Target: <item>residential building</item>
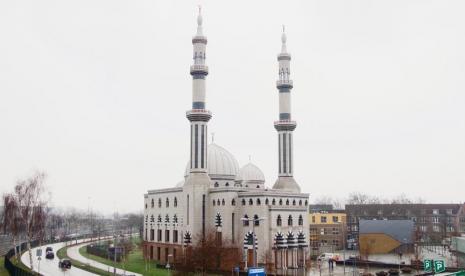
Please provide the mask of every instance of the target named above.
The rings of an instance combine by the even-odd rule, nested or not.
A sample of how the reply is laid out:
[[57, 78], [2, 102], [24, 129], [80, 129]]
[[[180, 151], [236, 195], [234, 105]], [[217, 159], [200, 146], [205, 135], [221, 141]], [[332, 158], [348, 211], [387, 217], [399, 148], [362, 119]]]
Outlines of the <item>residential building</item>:
[[[320, 210], [318, 211], [310, 211], [309, 220], [310, 252], [312, 256], [316, 256], [322, 253], [331, 252], [342, 250], [345, 245], [345, 241], [344, 237], [346, 233], [346, 215], [344, 210], [333, 210], [330, 208], [313, 208], [313, 210]], [[314, 205], [309, 206], [314, 207]]]

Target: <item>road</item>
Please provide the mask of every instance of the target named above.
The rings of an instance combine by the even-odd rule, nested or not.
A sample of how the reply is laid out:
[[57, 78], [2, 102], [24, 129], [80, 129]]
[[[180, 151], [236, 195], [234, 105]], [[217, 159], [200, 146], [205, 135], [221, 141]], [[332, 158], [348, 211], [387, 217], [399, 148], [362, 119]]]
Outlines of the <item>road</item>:
[[[61, 248], [67, 245], [63, 242], [60, 243], [57, 243], [49, 245], [42, 246], [42, 259], [39, 263], [36, 256], [36, 249], [40, 247], [32, 248], [33, 257], [34, 271], [38, 272], [43, 275], [58, 276], [64, 275], [73, 276], [84, 276], [97, 275], [74, 267], [70, 269], [66, 270], [59, 269], [58, 264], [59, 260], [55, 253]], [[48, 246], [52, 247], [55, 254], [55, 259], [51, 260], [45, 258], [45, 250]], [[29, 255], [27, 251], [21, 256], [21, 261], [28, 267], [30, 268], [30, 264]], [[84, 240], [78, 240], [78, 242], [82, 242]], [[40, 271], [39, 268], [39, 264], [40, 262]]]

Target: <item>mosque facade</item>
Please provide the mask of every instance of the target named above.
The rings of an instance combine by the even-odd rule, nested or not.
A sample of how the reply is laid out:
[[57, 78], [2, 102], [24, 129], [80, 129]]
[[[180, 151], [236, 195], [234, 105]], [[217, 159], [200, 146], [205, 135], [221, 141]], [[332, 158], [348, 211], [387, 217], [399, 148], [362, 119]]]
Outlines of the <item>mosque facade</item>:
[[143, 235], [146, 258], [157, 261], [162, 264], [179, 261], [186, 247], [194, 246], [210, 231], [216, 231], [222, 239], [227, 240], [242, 249], [245, 266], [251, 266], [254, 243], [256, 250], [256, 260], [259, 264], [271, 261], [276, 268], [283, 269], [299, 268], [304, 266], [308, 248], [308, 222], [307, 209], [309, 194], [303, 193], [293, 176], [294, 163], [293, 152], [293, 133], [297, 123], [291, 119], [291, 92], [293, 85], [290, 75], [290, 65], [291, 57], [286, 48], [286, 36], [283, 29], [281, 51], [278, 55], [279, 77], [276, 83], [279, 97], [279, 119], [273, 123], [278, 135], [278, 176], [272, 188], [267, 187], [263, 172], [255, 165], [250, 162], [241, 167], [234, 156], [224, 148], [214, 143], [207, 144], [208, 123], [213, 114], [206, 108], [206, 78], [209, 71], [206, 62], [207, 37], [203, 34], [201, 13], [197, 19], [197, 34], [192, 38], [193, 50], [193, 65], [189, 68], [193, 80], [192, 91], [192, 108], [185, 113], [190, 125], [190, 159], [186, 167], [183, 180], [171, 188], [149, 190], [144, 196], [144, 226]]

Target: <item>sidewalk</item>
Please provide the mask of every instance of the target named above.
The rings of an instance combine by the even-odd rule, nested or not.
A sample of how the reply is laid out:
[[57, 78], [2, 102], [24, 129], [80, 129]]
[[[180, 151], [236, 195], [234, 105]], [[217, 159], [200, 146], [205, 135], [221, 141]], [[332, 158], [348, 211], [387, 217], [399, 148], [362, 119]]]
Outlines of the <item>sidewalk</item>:
[[[83, 256], [79, 253], [79, 249], [84, 246], [85, 246], [91, 243], [84, 243], [86, 244], [82, 244], [75, 246], [69, 247], [67, 251], [67, 253], [70, 258], [99, 269], [106, 271], [112, 272], [114, 271], [114, 267], [101, 263], [95, 261], [87, 258]], [[117, 268], [115, 272], [119, 275], [127, 275], [142, 276], [142, 274], [140, 274], [133, 272], [128, 271]]]

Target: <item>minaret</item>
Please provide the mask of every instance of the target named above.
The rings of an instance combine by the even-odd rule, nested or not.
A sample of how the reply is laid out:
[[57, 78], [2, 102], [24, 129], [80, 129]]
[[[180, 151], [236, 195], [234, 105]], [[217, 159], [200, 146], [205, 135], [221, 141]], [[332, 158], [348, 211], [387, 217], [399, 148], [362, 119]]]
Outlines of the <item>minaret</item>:
[[293, 132], [296, 127], [296, 122], [291, 120], [291, 91], [293, 87], [293, 82], [290, 78], [290, 65], [291, 55], [287, 52], [286, 43], [286, 35], [283, 25], [283, 31], [281, 39], [282, 43], [281, 53], [279, 53], [277, 59], [279, 63], [279, 78], [276, 84], [279, 94], [279, 120], [274, 123], [274, 126], [278, 133], [278, 150], [279, 154], [278, 167], [278, 178], [273, 187], [275, 189], [281, 189], [294, 192], [300, 192], [300, 188], [293, 177]]
[[208, 68], [205, 64], [207, 38], [203, 35], [201, 10], [199, 6], [199, 13], [197, 19], [197, 34], [192, 38], [193, 50], [193, 65], [190, 66], [190, 73], [193, 79], [192, 90], [192, 109], [186, 112], [186, 116], [190, 123], [190, 173], [184, 186], [185, 202], [185, 210], [186, 210], [184, 222], [186, 229], [192, 237], [196, 237], [200, 234], [204, 237], [206, 229], [207, 205], [208, 190], [210, 186], [211, 180], [207, 172], [207, 141], [208, 137], [207, 132], [207, 123], [212, 117], [211, 112], [206, 109], [206, 94], [205, 79], [208, 74]]

